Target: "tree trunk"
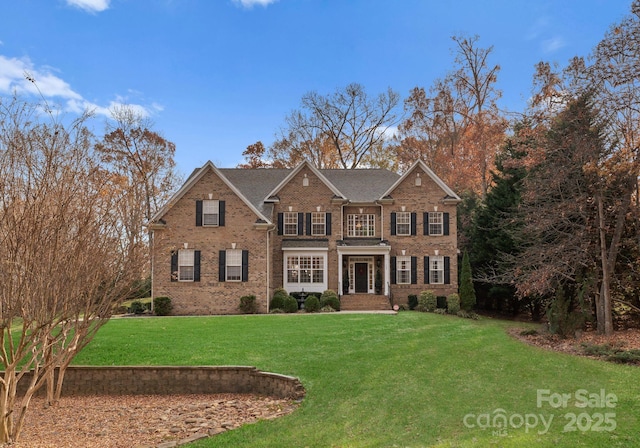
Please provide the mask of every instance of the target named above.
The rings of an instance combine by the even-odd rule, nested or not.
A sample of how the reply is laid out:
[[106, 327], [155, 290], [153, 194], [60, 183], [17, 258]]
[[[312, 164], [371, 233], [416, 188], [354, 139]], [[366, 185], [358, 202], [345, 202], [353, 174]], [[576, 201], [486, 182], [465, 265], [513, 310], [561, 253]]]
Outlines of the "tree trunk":
[[606, 239], [603, 200], [600, 192], [597, 196], [598, 219], [602, 272], [602, 278], [601, 291], [597, 316], [598, 320], [597, 325], [598, 332], [601, 334], [610, 335], [613, 333], [613, 328], [611, 308], [610, 285], [610, 264], [608, 261]]

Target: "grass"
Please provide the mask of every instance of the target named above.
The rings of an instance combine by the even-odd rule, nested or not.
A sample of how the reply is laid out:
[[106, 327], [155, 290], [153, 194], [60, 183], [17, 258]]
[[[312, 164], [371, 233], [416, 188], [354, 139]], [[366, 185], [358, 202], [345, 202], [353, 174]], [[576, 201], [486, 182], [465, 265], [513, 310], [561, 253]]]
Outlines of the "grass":
[[[546, 351], [522, 344], [506, 335], [504, 330], [508, 323], [490, 320], [476, 321], [426, 313], [404, 312], [397, 315], [322, 314], [318, 315], [264, 315], [213, 317], [114, 319], [102, 328], [95, 339], [75, 360], [75, 364], [112, 365], [252, 365], [260, 369], [300, 377], [308, 394], [297, 412], [276, 420], [259, 422], [188, 446], [195, 447], [518, 447], [620, 447], [635, 446], [640, 429], [637, 410], [640, 405], [639, 367], [619, 365]], [[617, 396], [616, 408], [598, 408], [594, 397], [588, 408], [576, 408], [576, 393], [581, 389], [597, 395], [602, 389]], [[539, 389], [572, 395], [566, 408], [553, 408], [547, 403], [537, 407], [537, 393]], [[478, 415], [494, 417], [499, 408], [513, 423], [504, 433], [495, 427], [478, 428]], [[530, 418], [534, 414], [553, 419], [548, 431], [542, 435], [542, 422], [534, 428], [517, 427], [520, 416]], [[588, 418], [598, 420], [606, 412], [615, 412], [613, 431], [594, 431]], [[572, 419], [571, 413], [576, 415], [573, 432], [562, 432]]]

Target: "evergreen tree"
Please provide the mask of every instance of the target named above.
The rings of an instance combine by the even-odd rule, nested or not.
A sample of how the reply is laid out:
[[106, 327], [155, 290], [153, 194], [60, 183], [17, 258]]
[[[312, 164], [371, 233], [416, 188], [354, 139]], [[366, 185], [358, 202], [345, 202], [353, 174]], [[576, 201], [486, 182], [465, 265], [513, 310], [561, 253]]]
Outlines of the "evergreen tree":
[[461, 270], [459, 293], [461, 308], [465, 311], [472, 311], [476, 303], [476, 297], [475, 290], [473, 285], [472, 272], [468, 253], [465, 251], [463, 255]]

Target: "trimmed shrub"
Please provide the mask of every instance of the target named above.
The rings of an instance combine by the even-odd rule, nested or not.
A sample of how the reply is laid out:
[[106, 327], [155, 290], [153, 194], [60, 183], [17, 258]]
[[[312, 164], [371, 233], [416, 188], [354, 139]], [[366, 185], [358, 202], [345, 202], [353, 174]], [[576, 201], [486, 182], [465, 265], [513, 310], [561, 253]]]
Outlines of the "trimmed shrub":
[[314, 295], [311, 295], [305, 299], [304, 305], [305, 311], [310, 313], [317, 312], [320, 310], [320, 302], [318, 298]]
[[284, 302], [285, 298], [289, 296], [286, 290], [282, 288], [277, 288], [274, 292], [273, 296], [270, 302], [269, 309], [284, 309]]
[[289, 295], [287, 295], [284, 299], [283, 306], [283, 310], [287, 313], [296, 313], [298, 310], [298, 304], [297, 300], [293, 297]]
[[165, 296], [161, 296], [153, 299], [153, 305], [154, 313], [158, 316], [166, 316], [170, 314], [173, 308], [173, 306], [171, 302], [171, 298]]
[[256, 299], [255, 295], [248, 295], [240, 297], [240, 303], [239, 307], [242, 312], [246, 314], [255, 314], [257, 311]]
[[419, 311], [426, 312], [434, 312], [437, 306], [437, 299], [433, 291], [422, 291], [418, 300], [418, 306], [415, 308]]
[[130, 310], [130, 312], [137, 315], [143, 314], [146, 309], [146, 307], [141, 301], [137, 300], [136, 300], [131, 303]]
[[325, 308], [324, 307], [328, 306], [332, 307], [336, 311], [340, 311], [340, 301], [336, 293], [332, 290], [325, 290], [322, 294], [320, 300], [321, 307]]
[[451, 294], [447, 297], [447, 310], [449, 314], [457, 314], [460, 310], [460, 297], [455, 293]]
[[414, 294], [412, 294], [408, 296], [408, 304], [409, 310], [413, 310], [417, 307], [418, 303], [418, 296]]

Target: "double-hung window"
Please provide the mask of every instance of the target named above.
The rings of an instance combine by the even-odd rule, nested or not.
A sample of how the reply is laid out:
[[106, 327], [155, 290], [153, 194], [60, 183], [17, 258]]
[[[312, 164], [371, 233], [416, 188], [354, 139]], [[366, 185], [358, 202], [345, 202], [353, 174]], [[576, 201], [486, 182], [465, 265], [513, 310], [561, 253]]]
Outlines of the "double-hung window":
[[444, 256], [430, 256], [429, 259], [429, 283], [434, 284], [444, 284]]
[[375, 215], [371, 214], [349, 214], [347, 217], [347, 228], [349, 237], [371, 237], [375, 236]]
[[312, 212], [311, 215], [311, 234], [314, 236], [322, 236], [326, 235], [326, 212]]
[[283, 212], [283, 230], [284, 235], [289, 236], [298, 235], [298, 212]]
[[396, 260], [396, 284], [411, 284], [411, 256], [398, 256]]
[[193, 281], [195, 272], [194, 267], [194, 250], [188, 249], [178, 250], [178, 281]]
[[203, 200], [203, 226], [219, 226], [219, 200]]
[[429, 221], [428, 226], [429, 231], [428, 235], [443, 235], [443, 212], [429, 212], [428, 217]]
[[242, 281], [242, 250], [233, 249], [226, 251], [226, 267], [225, 271], [226, 273], [226, 281]]
[[396, 235], [411, 235], [411, 212], [397, 212], [396, 217]]

